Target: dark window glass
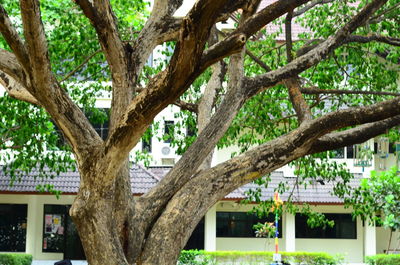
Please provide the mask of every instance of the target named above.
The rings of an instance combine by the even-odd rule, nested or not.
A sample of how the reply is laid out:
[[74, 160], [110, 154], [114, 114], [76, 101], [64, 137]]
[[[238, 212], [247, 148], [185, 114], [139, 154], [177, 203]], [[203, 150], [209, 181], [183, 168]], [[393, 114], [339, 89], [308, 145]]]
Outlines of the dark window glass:
[[151, 138], [150, 139], [146, 140], [148, 139], [143, 139], [142, 142], [142, 151], [149, 153], [153, 152], [152, 151], [152, 147]]
[[204, 249], [204, 227], [205, 229], [204, 217], [203, 217], [192, 233], [184, 248], [186, 250], [194, 249], [201, 250], [199, 249]]
[[351, 146], [347, 146], [346, 149], [346, 154], [348, 159], [350, 158], [354, 158], [354, 147], [352, 144]]
[[27, 204], [0, 204], [0, 251], [15, 252], [25, 252], [26, 242], [27, 214]]
[[42, 248], [43, 252], [64, 252], [65, 244], [65, 220], [67, 213], [67, 206], [63, 205], [44, 205], [44, 214], [43, 235], [43, 239]]
[[151, 153], [152, 151], [152, 126], [150, 126], [142, 138], [142, 151], [144, 152]]
[[340, 149], [333, 150], [331, 151], [332, 157], [333, 158], [339, 159], [344, 158], [344, 148], [338, 148]]
[[[102, 109], [107, 115], [107, 119], [103, 122], [95, 122], [91, 121], [91, 123], [94, 128], [100, 137], [104, 140], [107, 138], [109, 131], [109, 109]], [[90, 113], [86, 113], [86, 114], [89, 118], [90, 121], [91, 119], [90, 117], [93, 115]]]
[[164, 126], [164, 142], [167, 143], [171, 143], [171, 135], [170, 135], [173, 131], [174, 121], [165, 121]]
[[396, 144], [391, 142], [389, 144], [389, 153], [395, 153], [396, 151]]
[[[256, 223], [274, 222], [275, 218], [273, 214], [271, 214], [265, 218], [258, 218], [256, 215], [244, 212], [217, 212], [217, 232], [216, 230], [217, 237], [255, 237], [255, 231], [253, 227]], [[281, 239], [282, 229], [282, 224], [279, 220], [278, 227], [279, 236]]]
[[312, 228], [307, 225], [307, 216], [296, 214], [295, 220], [295, 224], [296, 238], [308, 238], [347, 239], [357, 239], [356, 226], [356, 221], [352, 219], [351, 214], [325, 214], [326, 218], [335, 222], [334, 227], [327, 227], [324, 229], [321, 227]]
[[188, 125], [186, 129], [186, 135], [189, 137], [195, 136], [196, 134], [196, 129], [189, 125]]
[[71, 217], [69, 215], [69, 211], [70, 205], [44, 205], [44, 214], [43, 233], [42, 252], [53, 252], [64, 253], [64, 258], [83, 260], [85, 259], [83, 248], [76, 228], [72, 221]]

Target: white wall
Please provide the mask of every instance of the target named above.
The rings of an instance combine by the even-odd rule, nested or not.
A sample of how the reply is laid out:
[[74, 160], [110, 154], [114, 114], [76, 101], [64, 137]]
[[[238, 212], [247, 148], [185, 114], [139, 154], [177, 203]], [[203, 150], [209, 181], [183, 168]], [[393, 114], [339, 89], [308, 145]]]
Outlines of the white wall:
[[11, 194], [0, 194], [0, 204], [28, 204], [27, 223], [26, 246], [26, 252], [33, 255], [34, 259], [53, 260], [59, 260], [63, 259], [63, 253], [50, 253], [42, 252], [42, 246], [44, 215], [44, 204], [71, 205], [75, 196], [69, 195], [62, 195], [59, 200], [53, 195], [33, 195]]
[[[295, 239], [295, 245], [296, 251], [325, 252], [334, 255], [342, 255], [345, 259], [346, 262], [362, 262], [364, 254], [364, 243], [363, 239], [364, 231], [361, 220], [358, 217], [357, 222], [357, 239]], [[274, 251], [274, 243], [273, 239], [255, 238], [225, 238], [217, 237], [216, 249], [221, 250], [259, 251]], [[255, 205], [243, 205], [235, 203], [231, 201], [224, 201], [217, 204], [217, 211], [223, 211], [236, 212], [234, 211], [244, 212], [248, 211]], [[331, 213], [350, 213], [350, 209], [344, 209], [343, 206], [337, 205], [327, 205], [325, 206], [311, 206], [316, 212]], [[285, 237], [279, 239], [279, 249], [285, 252]], [[286, 228], [283, 224], [283, 235], [285, 235]], [[283, 216], [282, 223], [285, 224], [285, 220]]]
[[[348, 262], [362, 262], [364, 254], [364, 231], [361, 220], [359, 217], [356, 222], [357, 226], [357, 239], [296, 239], [296, 251], [305, 251], [322, 252], [326, 252], [333, 255], [344, 255], [345, 261]], [[328, 213], [351, 213], [351, 209], [345, 209], [340, 205], [321, 205], [319, 206], [312, 206], [312, 209], [317, 212]]]
[[[390, 234], [390, 230], [382, 227], [377, 227], [376, 230], [376, 252], [379, 253], [385, 253], [388, 247]], [[389, 249], [394, 250], [400, 250], [400, 232], [395, 232], [392, 234], [392, 238], [391, 243]]]

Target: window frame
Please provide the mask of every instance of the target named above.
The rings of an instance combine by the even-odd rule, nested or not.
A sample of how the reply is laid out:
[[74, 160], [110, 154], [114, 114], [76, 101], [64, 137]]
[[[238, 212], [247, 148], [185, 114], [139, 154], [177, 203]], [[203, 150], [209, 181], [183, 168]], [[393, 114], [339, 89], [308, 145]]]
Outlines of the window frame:
[[[224, 211], [216, 211], [216, 237], [223, 238], [256, 238], [255, 229], [253, 229], [253, 225], [258, 224], [256, 223], [274, 222], [276, 216], [271, 212], [268, 217], [260, 218], [253, 214], [246, 212], [238, 212], [232, 211], [234, 212]], [[246, 227], [246, 231], [251, 231], [251, 233], [243, 234], [234, 234], [235, 230], [234, 230], [227, 224], [232, 222], [232, 218], [233, 215], [243, 215], [240, 217], [246, 216], [253, 217], [250, 219], [239, 219], [233, 220], [237, 222], [243, 223], [246, 225], [250, 223], [250, 227]], [[222, 222], [226, 222], [227, 228], [227, 233], [221, 235], [221, 214], [228, 214], [229, 218]], [[282, 218], [280, 218], [278, 224], [279, 238], [282, 238]], [[241, 230], [243, 233], [245, 231]]]
[[[17, 246], [15, 240], [13, 245], [9, 244], [4, 244], [10, 248], [0, 249], [0, 252], [25, 252], [26, 250], [27, 229], [28, 215], [28, 204], [24, 203], [0, 203], [0, 209], [3, 206], [7, 206], [12, 210], [8, 212], [5, 210], [0, 210], [0, 214], [4, 211], [11, 221], [8, 225], [10, 225], [13, 227], [13, 232], [10, 234], [14, 237], [17, 237], [19, 235], [15, 231], [22, 232], [19, 234], [22, 244], [21, 246]], [[15, 226], [17, 230], [14, 230]], [[2, 236], [6, 236], [3, 233]], [[12, 247], [16, 247], [13, 250]], [[23, 229], [25, 232], [23, 233]]]
[[[334, 220], [335, 224], [333, 228], [327, 227], [325, 230], [321, 227], [312, 228], [307, 225], [307, 216], [304, 216], [298, 213], [295, 217], [295, 239], [334, 239], [357, 240], [357, 220], [354, 220], [350, 213], [324, 213], [325, 217], [329, 220]], [[343, 229], [344, 224], [343, 222], [345, 218], [348, 219], [349, 216], [352, 221], [353, 225], [352, 229], [351, 236], [344, 236], [348, 234]], [[300, 221], [306, 225], [304, 226], [299, 224]], [[338, 218], [332, 218], [336, 216]], [[336, 236], [332, 236], [333, 233]], [[301, 218], [303, 220], [298, 220]], [[341, 220], [342, 222], [337, 222]], [[340, 233], [340, 235], [336, 234]]]

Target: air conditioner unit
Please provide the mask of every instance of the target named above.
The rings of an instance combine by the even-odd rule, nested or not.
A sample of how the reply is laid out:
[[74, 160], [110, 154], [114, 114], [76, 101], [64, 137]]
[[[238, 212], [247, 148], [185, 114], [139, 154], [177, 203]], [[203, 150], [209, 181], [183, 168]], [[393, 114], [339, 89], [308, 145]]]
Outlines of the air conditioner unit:
[[161, 151], [162, 155], [166, 156], [170, 154], [171, 152], [171, 148], [167, 146], [163, 146], [165, 147], [162, 147]]
[[161, 164], [164, 166], [171, 166], [175, 165], [175, 158], [161, 158]]

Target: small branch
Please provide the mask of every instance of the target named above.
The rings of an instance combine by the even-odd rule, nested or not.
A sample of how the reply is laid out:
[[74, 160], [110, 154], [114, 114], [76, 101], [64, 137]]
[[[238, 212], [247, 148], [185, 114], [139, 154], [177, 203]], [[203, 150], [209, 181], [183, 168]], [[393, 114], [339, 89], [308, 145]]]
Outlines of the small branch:
[[27, 71], [30, 65], [29, 60], [28, 54], [24, 43], [15, 29], [12, 24], [5, 9], [0, 4], [0, 31], [7, 43], [13, 51], [18, 60]]
[[381, 20], [382, 22], [383, 16], [384, 15], [390, 12], [400, 6], [400, 2], [399, 2], [397, 3], [393, 6], [385, 10], [379, 14], [375, 16], [374, 16], [371, 18], [369, 23], [371, 24], [380, 22]]
[[271, 68], [255, 55], [250, 51], [246, 48], [245, 53], [246, 51], [246, 54], [260, 66], [268, 72], [272, 70]]
[[336, 0], [316, 0], [305, 6], [297, 10], [293, 13], [293, 17], [295, 17], [299, 16], [303, 14], [317, 5], [323, 4], [330, 3], [334, 2]]
[[184, 110], [187, 110], [191, 112], [196, 113], [198, 112], [198, 104], [187, 102], [180, 100], [176, 100], [173, 104], [179, 107]]
[[367, 43], [373, 41], [384, 43], [395, 46], [400, 46], [400, 38], [395, 38], [387, 36], [377, 35], [378, 34], [375, 34], [366, 36], [355, 35], [351, 35], [347, 37], [344, 43], [354, 42], [363, 43]]
[[295, 59], [282, 68], [257, 76], [258, 77], [247, 78], [245, 85], [247, 89], [249, 97], [276, 84], [281, 80], [289, 78], [297, 75], [303, 71], [318, 63], [329, 54], [343, 43], [348, 36], [360, 26], [365, 24], [369, 17], [388, 1], [386, 0], [375, 0], [366, 6], [347, 23], [332, 36], [325, 41], [321, 43], [315, 48], [303, 55]]
[[344, 90], [335, 90], [327, 89], [329, 90], [314, 88], [316, 87], [309, 87], [307, 88], [302, 88], [301, 91], [304, 94], [314, 95], [325, 94], [331, 94], [342, 95], [346, 94], [359, 95], [372, 95], [391, 96], [400, 96], [400, 93], [391, 92], [377, 91], [364, 91]]
[[84, 61], [74, 69], [63, 77], [59, 82], [61, 83], [68, 79], [69, 78], [74, 74], [81, 68], [92, 58], [96, 55], [102, 51], [99, 49], [87, 57], [86, 57]]

